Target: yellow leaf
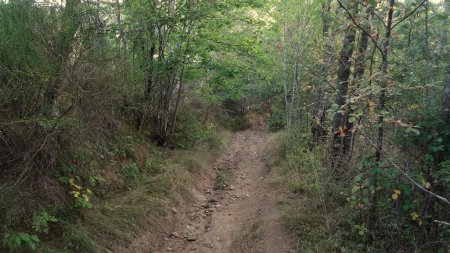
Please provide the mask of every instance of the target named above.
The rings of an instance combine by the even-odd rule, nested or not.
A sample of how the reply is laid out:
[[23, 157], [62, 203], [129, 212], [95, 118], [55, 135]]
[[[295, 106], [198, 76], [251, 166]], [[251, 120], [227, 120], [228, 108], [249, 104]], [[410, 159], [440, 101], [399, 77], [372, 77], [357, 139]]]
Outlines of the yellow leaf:
[[395, 40], [399, 40], [399, 36], [397, 34], [393, 33], [392, 36], [393, 39]]
[[392, 198], [393, 200], [397, 200], [399, 198], [399, 194], [395, 193], [393, 195], [392, 193]]
[[417, 212], [413, 212], [412, 214], [411, 212], [411, 216], [412, 220], [416, 221], [417, 220], [419, 219], [419, 214]]
[[69, 192], [76, 198], [78, 198], [80, 194], [80, 192], [76, 191], [71, 191], [73, 192]]

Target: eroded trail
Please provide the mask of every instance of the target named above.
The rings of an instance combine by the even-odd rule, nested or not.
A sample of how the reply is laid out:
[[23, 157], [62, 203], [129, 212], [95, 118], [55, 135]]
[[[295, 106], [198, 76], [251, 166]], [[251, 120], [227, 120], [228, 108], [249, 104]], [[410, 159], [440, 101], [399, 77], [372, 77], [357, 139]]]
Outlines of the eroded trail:
[[[178, 230], [170, 233], [159, 246], [157, 252], [171, 252], [234, 253], [243, 252], [274, 253], [291, 252], [289, 238], [282, 225], [280, 212], [278, 208], [281, 198], [278, 194], [265, 160], [265, 146], [268, 135], [265, 131], [249, 130], [236, 133], [230, 145], [222, 156], [217, 160], [210, 180], [206, 180], [200, 190], [195, 192], [195, 201], [181, 210], [176, 211], [181, 225]], [[213, 189], [219, 187], [223, 185], [222, 189]]]

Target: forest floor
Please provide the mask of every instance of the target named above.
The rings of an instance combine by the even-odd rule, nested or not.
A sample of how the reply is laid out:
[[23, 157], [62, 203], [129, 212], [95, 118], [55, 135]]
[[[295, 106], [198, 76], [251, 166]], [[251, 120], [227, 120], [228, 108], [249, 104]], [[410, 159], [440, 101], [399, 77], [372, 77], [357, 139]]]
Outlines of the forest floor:
[[269, 135], [266, 131], [254, 129], [235, 133], [230, 144], [223, 154], [218, 158], [214, 165], [196, 179], [196, 187], [188, 194], [193, 198], [181, 202], [172, 209], [170, 213], [158, 230], [159, 235], [155, 237], [155, 231], [150, 231], [134, 241], [129, 249], [135, 252], [173, 252], [232, 253], [244, 252], [249, 253], [277, 253], [294, 252], [290, 237], [283, 226], [280, 205], [284, 203], [283, 194], [279, 194], [275, 177], [266, 164], [265, 144]]

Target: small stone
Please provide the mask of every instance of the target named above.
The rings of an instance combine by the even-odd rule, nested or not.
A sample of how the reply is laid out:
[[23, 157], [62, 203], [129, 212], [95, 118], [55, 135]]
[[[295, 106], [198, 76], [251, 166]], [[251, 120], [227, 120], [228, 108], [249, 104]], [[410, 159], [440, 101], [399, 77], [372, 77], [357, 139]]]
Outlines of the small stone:
[[171, 211], [176, 214], [178, 212], [176, 208], [171, 208]]
[[170, 251], [174, 250], [173, 249], [169, 247], [165, 250]]
[[231, 190], [235, 190], [235, 187], [232, 185], [230, 185], [229, 188]]
[[208, 201], [208, 202], [213, 203], [217, 202], [217, 199], [215, 198], [210, 198]]
[[212, 244], [208, 243], [205, 243], [204, 246], [209, 248], [213, 248]]
[[197, 239], [197, 235], [193, 233], [191, 233], [187, 235], [187, 241], [196, 241]]
[[176, 232], [172, 232], [171, 235], [172, 236], [176, 238], [179, 238], [179, 234]]

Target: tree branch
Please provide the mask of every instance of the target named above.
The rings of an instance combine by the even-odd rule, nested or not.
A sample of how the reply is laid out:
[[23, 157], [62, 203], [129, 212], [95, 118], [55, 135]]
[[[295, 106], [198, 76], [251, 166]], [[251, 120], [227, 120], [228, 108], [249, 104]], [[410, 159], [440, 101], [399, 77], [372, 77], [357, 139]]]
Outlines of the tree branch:
[[407, 14], [397, 22], [396, 23], [392, 25], [391, 30], [392, 30], [398, 25], [404, 21], [416, 12], [420, 7], [424, 5], [427, 0], [423, 0], [416, 8], [409, 13]]
[[363, 32], [368, 35], [371, 40], [376, 48], [379, 50], [382, 55], [383, 57], [384, 55], [383, 50], [381, 49], [376, 40], [373, 40], [375, 39], [371, 37], [373, 36], [362, 27], [358, 24], [352, 15], [348, 10], [342, 3], [340, 0], [337, 0], [340, 6], [344, 9], [348, 16], [352, 21], [353, 24], [359, 29]]
[[418, 183], [399, 166], [388, 156], [386, 154], [384, 151], [378, 149], [376, 145], [373, 142], [360, 128], [359, 130], [361, 134], [367, 141], [370, 145], [377, 149], [384, 158], [398, 171], [414, 186], [418, 188], [420, 190], [426, 193], [435, 198], [440, 200], [448, 205], [450, 205], [450, 201], [446, 198], [435, 193], [430, 191], [422, 186]]

